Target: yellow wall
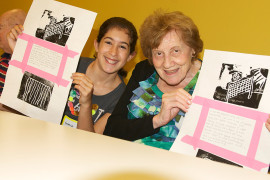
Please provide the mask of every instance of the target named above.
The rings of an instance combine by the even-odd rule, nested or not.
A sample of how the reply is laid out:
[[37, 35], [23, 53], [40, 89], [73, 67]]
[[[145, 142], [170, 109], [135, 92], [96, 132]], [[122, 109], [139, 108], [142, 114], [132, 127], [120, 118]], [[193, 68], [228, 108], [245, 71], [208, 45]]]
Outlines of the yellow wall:
[[[98, 13], [92, 32], [82, 53], [82, 56], [87, 56], [92, 57], [94, 53], [93, 48], [93, 41], [97, 34], [98, 28], [105, 19], [114, 16], [122, 16], [132, 21], [138, 30], [145, 17], [152, 13], [155, 9], [162, 8], [171, 11], [178, 10], [183, 12], [192, 18], [198, 26], [205, 45], [204, 48], [218, 50], [230, 51], [254, 54], [270, 55], [270, 15], [269, 11], [270, 7], [270, 0], [264, 0], [194, 0], [123, 0], [59, 0], [62, 2], [79, 7], [93, 11]], [[28, 11], [33, 0], [5, 0], [1, 2], [1, 14], [8, 9], [17, 8], [21, 8]], [[129, 71], [128, 78], [132, 74], [130, 73], [136, 63], [144, 58], [140, 49], [139, 42], [136, 49], [138, 53], [134, 61], [128, 63], [124, 68]]]

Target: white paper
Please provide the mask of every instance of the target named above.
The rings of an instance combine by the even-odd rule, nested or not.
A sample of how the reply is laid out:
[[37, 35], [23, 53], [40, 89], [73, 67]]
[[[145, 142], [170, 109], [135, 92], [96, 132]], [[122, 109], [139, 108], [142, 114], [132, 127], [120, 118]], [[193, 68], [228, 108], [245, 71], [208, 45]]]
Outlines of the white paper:
[[193, 96], [193, 102], [189, 110], [184, 119], [184, 121], [179, 133], [171, 149], [171, 151], [187, 154], [194, 156], [252, 169], [267, 173], [270, 160], [270, 133], [265, 126], [265, 122], [269, 113], [270, 83], [268, 79], [269, 75], [270, 57], [267, 56], [248, 54], [209, 50], [205, 50], [202, 66], [198, 81]]
[[23, 34], [18, 40], [12, 56], [6, 77], [5, 86], [1, 97], [0, 102], [28, 116], [35, 118], [52, 122], [59, 124], [61, 120], [66, 103], [71, 83], [71, 74], [76, 71], [77, 66], [80, 55], [90, 33], [97, 14], [93, 12], [52, 0], [34, 0], [28, 13], [24, 25], [24, 30]]

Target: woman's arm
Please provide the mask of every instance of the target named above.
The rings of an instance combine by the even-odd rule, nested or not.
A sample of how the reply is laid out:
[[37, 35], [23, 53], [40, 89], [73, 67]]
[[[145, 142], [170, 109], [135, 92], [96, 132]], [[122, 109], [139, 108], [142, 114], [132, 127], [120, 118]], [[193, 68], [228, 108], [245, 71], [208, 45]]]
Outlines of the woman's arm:
[[145, 80], [154, 73], [154, 67], [149, 64], [147, 60], [138, 63], [132, 73], [132, 75], [123, 94], [116, 105], [114, 110], [109, 118], [107, 123], [103, 134], [106, 135], [132, 141], [138, 139], [157, 133], [159, 130], [159, 128], [155, 129], [153, 128], [153, 124], [152, 120], [154, 116], [148, 116], [144, 118], [140, 118], [131, 120], [128, 120], [127, 117], [128, 111], [127, 106], [130, 102], [130, 98], [132, 97], [133, 93], [132, 91], [139, 87], [139, 82]]

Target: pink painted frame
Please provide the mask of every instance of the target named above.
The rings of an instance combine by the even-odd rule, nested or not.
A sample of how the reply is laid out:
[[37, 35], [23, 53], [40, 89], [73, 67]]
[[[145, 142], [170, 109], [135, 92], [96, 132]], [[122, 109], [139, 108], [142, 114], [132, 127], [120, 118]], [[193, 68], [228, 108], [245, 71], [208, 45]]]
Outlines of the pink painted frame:
[[[23, 33], [17, 37], [28, 42], [22, 62], [15, 60], [11, 60], [9, 64], [18, 68], [22, 69], [22, 72], [27, 71], [41, 77], [51, 81], [55, 83], [59, 86], [60, 85], [66, 87], [71, 82], [64, 79], [62, 79], [62, 78], [67, 60], [68, 57], [74, 58], [75, 56], [79, 54], [79, 53], [69, 50], [67, 46], [63, 47], [53, 43], [37, 38], [27, 34]], [[34, 43], [35, 44], [59, 53], [63, 55], [62, 58], [58, 72], [56, 76], [49, 73], [28, 65], [27, 64]]]
[[[192, 102], [197, 104], [202, 105], [202, 108], [198, 122], [193, 136], [186, 135], [180, 140], [183, 142], [192, 145], [194, 149], [199, 148], [234, 162], [259, 171], [263, 168], [267, 167], [270, 165], [259, 161], [255, 160], [255, 158], [263, 126], [267, 119], [269, 115], [265, 113], [237, 106], [233, 106], [229, 104], [223, 102], [212, 100], [198, 96], [195, 96]], [[207, 142], [200, 139], [207, 117], [210, 108], [211, 108], [229, 113], [240, 116], [252, 119], [256, 121], [254, 129], [248, 151], [247, 155], [245, 156], [212, 144]]]

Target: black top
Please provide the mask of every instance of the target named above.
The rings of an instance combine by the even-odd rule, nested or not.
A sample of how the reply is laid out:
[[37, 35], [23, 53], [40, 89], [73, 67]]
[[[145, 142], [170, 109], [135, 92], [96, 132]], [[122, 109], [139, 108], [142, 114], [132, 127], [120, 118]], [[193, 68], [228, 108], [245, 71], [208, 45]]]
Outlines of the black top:
[[139, 82], [145, 80], [153, 74], [155, 70], [153, 66], [149, 64], [148, 60], [145, 60], [138, 63], [132, 73], [132, 75], [129, 81], [123, 94], [115, 107], [114, 111], [109, 118], [107, 123], [103, 134], [106, 135], [118, 138], [132, 141], [146, 137], [154, 134], [158, 132], [160, 128], [154, 129], [153, 126], [152, 120], [154, 116], [149, 115], [149, 116], [143, 118], [139, 118], [130, 120], [128, 118], [128, 111], [127, 106], [130, 102], [130, 98], [132, 97], [133, 93], [132, 91], [139, 87]]

